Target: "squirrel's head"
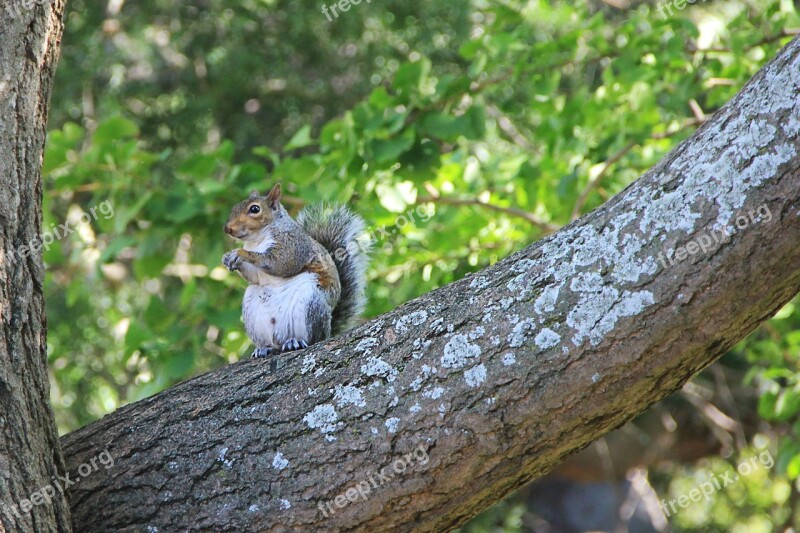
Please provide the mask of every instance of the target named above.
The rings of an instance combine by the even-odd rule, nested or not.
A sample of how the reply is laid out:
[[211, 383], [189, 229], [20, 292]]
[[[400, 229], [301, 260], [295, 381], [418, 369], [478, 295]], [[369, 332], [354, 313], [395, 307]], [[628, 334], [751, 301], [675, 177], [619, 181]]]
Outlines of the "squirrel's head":
[[247, 241], [259, 237], [259, 232], [269, 225], [277, 218], [281, 216], [283, 208], [280, 202], [281, 194], [281, 184], [276, 184], [266, 196], [261, 196], [258, 191], [252, 191], [247, 199], [234, 206], [227, 222], [224, 227], [224, 232], [238, 240]]

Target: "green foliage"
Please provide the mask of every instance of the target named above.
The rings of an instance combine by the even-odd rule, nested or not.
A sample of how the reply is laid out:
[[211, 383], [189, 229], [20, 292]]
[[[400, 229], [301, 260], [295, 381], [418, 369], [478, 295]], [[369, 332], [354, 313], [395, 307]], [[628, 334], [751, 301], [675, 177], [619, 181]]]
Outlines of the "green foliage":
[[[220, 231], [231, 206], [252, 189], [283, 181], [289, 208], [323, 200], [347, 202], [365, 216], [377, 241], [370, 275], [368, 316], [374, 316], [503, 258], [619, 192], [695, 130], [703, 116], [721, 107], [784, 43], [783, 29], [800, 25], [791, 1], [763, 0], [734, 13], [717, 3], [694, 6], [666, 20], [646, 3], [622, 12], [584, 0], [572, 4], [511, 0], [413, 4], [397, 0], [361, 5], [329, 23], [314, 1], [249, 0], [233, 4], [210, 0], [202, 8], [160, 0], [124, 4], [121, 12], [103, 12], [84, 0], [71, 1], [45, 157], [45, 229], [69, 221], [77, 230], [44, 252], [54, 406], [61, 432], [75, 429], [126, 403], [144, 398], [184, 379], [246, 356], [251, 348], [239, 320], [243, 283], [220, 266], [221, 255], [232, 246]], [[701, 518], [684, 514], [674, 525], [687, 531], [748, 525], [748, 516], [730, 510], [745, 500], [767, 523], [787, 520], [779, 510], [787, 483], [800, 475], [797, 415], [800, 410], [800, 311], [790, 306], [733, 351], [752, 367], [746, 381], [760, 390], [759, 411], [777, 448], [777, 467], [757, 483], [772, 487], [771, 497], [758, 499], [754, 489], [732, 503], [716, 499]], [[473, 531], [519, 528], [519, 507], [507, 502], [503, 518], [487, 517], [471, 526]], [[81, 214], [103, 205], [113, 207], [113, 217], [100, 214], [80, 223]]]
[[740, 344], [737, 350], [745, 356], [750, 368], [744, 381], [747, 385], [755, 387], [759, 393], [758, 404], [758, 415], [774, 427], [778, 436], [778, 456], [776, 460], [778, 471], [796, 483], [800, 474], [800, 311], [798, 307], [800, 300], [796, 299], [793, 303], [788, 304], [767, 324]]
[[329, 24], [317, 0], [243, 0], [238, 2], [208, 0], [200, 4], [162, 0], [101, 4], [87, 0], [70, 0], [51, 118], [58, 124], [81, 118], [95, 123], [114, 113], [124, 113], [141, 127], [145, 142], [158, 150], [168, 147], [187, 154], [216, 139], [232, 139], [241, 155], [266, 142], [275, 148], [283, 144], [298, 130], [312, 121], [317, 126], [353, 107], [376, 85], [386, 82], [410, 54], [422, 54], [435, 60], [438, 72], [459, 71], [462, 63], [455, 44], [468, 38], [469, 3], [463, 0], [414, 4], [401, 0], [382, 0], [378, 6], [364, 3]]
[[[784, 524], [790, 522], [792, 510], [788, 503], [792, 490], [790, 483], [782, 476], [770, 471], [775, 463], [767, 458], [773, 459], [767, 450], [747, 449], [728, 461], [718, 457], [711, 457], [690, 468], [680, 468], [672, 472], [668, 490], [663, 495], [662, 505], [671, 516], [673, 526], [683, 531], [723, 532], [761, 532], [768, 533], [775, 530], [775, 524]], [[684, 502], [693, 489], [699, 490], [706, 483], [708, 498], [699, 496], [683, 509], [677, 499], [684, 496]], [[768, 439], [758, 434], [755, 439], [768, 445]]]

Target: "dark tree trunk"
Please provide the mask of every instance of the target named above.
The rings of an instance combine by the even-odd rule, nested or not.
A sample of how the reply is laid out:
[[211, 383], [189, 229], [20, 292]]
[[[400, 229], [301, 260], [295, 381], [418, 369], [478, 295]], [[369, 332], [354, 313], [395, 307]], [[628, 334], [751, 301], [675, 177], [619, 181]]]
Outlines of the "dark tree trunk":
[[52, 478], [65, 469], [49, 397], [49, 383], [46, 365], [46, 330], [43, 295], [44, 270], [40, 252], [25, 253], [25, 247], [38, 239], [41, 231], [41, 169], [48, 105], [62, 30], [63, 0], [50, 1], [27, 10], [19, 0], [3, 1], [0, 19], [0, 531], [70, 531], [69, 509], [66, 497], [57, 490]]
[[[423, 296], [338, 338], [285, 357], [275, 375], [263, 361], [244, 361], [199, 377], [121, 410], [63, 438], [70, 470], [107, 447], [115, 459], [114, 467], [77, 485], [70, 503], [81, 530], [166, 531], [197, 529], [220, 531], [349, 530], [439, 531], [455, 527], [677, 389], [791, 299], [800, 289], [800, 97], [800, 41], [794, 41], [701, 129], [634, 184], [593, 213], [478, 274]], [[668, 251], [686, 246], [691, 254], [671, 264]], [[732, 236], [720, 240], [720, 227], [742, 225]]]

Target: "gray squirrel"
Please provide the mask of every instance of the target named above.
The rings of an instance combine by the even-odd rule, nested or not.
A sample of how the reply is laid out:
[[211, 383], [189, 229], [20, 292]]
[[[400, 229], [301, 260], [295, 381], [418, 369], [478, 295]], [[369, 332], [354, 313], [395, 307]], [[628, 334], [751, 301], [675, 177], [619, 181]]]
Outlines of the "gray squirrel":
[[365, 305], [366, 268], [368, 263], [367, 246], [357, 238], [364, 234], [365, 226], [363, 219], [342, 205], [315, 205], [302, 210], [295, 221], [281, 204], [281, 186], [277, 183], [265, 197], [254, 190], [247, 199], [234, 206], [224, 227], [225, 233], [244, 243], [243, 247], [225, 253], [223, 263], [231, 272], [236, 271], [249, 283], [243, 301], [243, 318], [247, 334], [256, 346], [251, 357], [262, 358], [277, 353], [302, 349], [351, 327]]

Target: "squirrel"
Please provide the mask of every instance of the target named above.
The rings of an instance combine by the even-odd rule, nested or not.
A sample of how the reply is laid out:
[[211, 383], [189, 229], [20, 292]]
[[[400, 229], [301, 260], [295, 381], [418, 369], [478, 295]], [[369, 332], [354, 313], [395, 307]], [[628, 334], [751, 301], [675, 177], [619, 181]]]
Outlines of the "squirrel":
[[295, 221], [281, 204], [281, 187], [278, 182], [265, 197], [253, 190], [247, 199], [234, 206], [224, 227], [225, 233], [244, 243], [243, 247], [227, 252], [223, 257], [223, 264], [232, 272], [237, 271], [249, 284], [245, 292], [242, 308], [246, 332], [256, 347], [251, 357], [262, 358], [278, 353], [303, 349], [349, 328], [365, 307], [366, 270], [368, 259], [366, 245], [356, 239], [364, 233], [365, 224], [362, 218], [343, 205], [316, 205], [303, 209]]

